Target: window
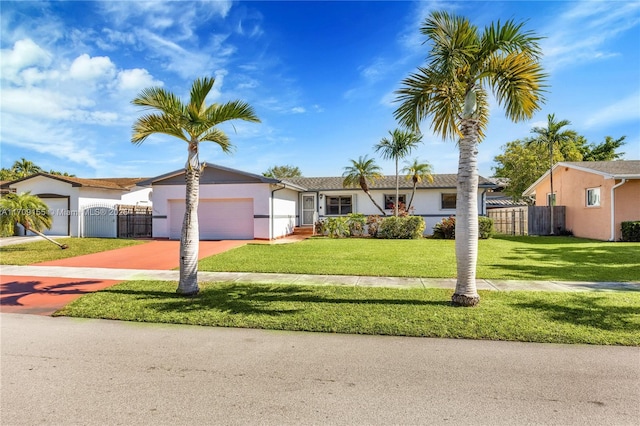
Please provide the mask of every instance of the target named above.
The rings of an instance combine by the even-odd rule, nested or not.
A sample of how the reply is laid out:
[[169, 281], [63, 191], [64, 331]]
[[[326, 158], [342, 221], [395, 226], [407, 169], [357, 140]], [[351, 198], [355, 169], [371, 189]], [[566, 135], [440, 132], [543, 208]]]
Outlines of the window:
[[586, 190], [586, 203], [587, 207], [595, 207], [600, 206], [600, 188], [590, 188]]
[[352, 212], [352, 196], [339, 196], [337, 197], [326, 197], [326, 215], [346, 215]]
[[553, 197], [551, 197], [551, 193], [547, 193], [547, 206], [551, 206], [551, 205], [555, 206], [556, 204], [556, 195], [554, 192]]
[[[384, 195], [384, 201], [385, 209], [394, 209], [395, 198], [395, 194], [393, 195]], [[406, 195], [404, 194], [399, 194], [399, 199], [400, 203], [405, 205], [406, 207]]]
[[445, 193], [441, 194], [441, 209], [456, 209], [456, 194], [454, 193]]

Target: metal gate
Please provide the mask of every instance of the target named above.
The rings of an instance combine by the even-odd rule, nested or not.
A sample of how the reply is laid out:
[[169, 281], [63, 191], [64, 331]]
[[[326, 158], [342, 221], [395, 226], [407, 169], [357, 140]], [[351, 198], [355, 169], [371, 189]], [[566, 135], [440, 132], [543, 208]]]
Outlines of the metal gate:
[[152, 207], [146, 206], [124, 205], [117, 205], [117, 234], [118, 238], [152, 238]]
[[92, 204], [83, 207], [81, 218], [81, 230], [80, 237], [116, 238], [117, 234], [116, 230], [117, 228], [117, 210], [114, 205], [102, 204]]

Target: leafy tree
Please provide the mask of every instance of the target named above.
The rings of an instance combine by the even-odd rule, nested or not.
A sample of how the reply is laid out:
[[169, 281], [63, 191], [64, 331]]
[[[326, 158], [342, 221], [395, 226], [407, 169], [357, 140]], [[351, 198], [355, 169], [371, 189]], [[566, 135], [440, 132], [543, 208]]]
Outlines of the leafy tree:
[[380, 153], [384, 159], [391, 159], [395, 161], [395, 166], [396, 188], [394, 207], [394, 216], [398, 216], [399, 198], [399, 171], [398, 164], [400, 159], [404, 158], [411, 153], [421, 141], [422, 136], [407, 130], [396, 129], [388, 132], [392, 138], [383, 138], [379, 143], [374, 146], [375, 151]]
[[582, 154], [582, 161], [611, 161], [622, 158], [624, 152], [619, 153], [615, 151], [626, 143], [624, 141], [627, 136], [623, 136], [617, 139], [614, 139], [610, 136], [606, 136], [604, 142], [597, 144], [587, 144], [585, 140], [578, 148]]
[[550, 178], [550, 190], [551, 196], [549, 204], [550, 216], [550, 234], [554, 235], [554, 215], [555, 195], [553, 183], [554, 152], [562, 147], [570, 145], [577, 139], [577, 135], [575, 131], [563, 128], [571, 124], [571, 122], [567, 120], [556, 121], [554, 114], [548, 114], [548, 120], [547, 127], [535, 127], [530, 131], [537, 136], [529, 141], [530, 144], [543, 145], [548, 151], [549, 165], [548, 169]]
[[432, 130], [444, 139], [458, 139], [459, 159], [457, 186], [456, 237], [457, 281], [452, 301], [454, 305], [473, 306], [479, 303], [475, 277], [477, 260], [478, 230], [477, 194], [478, 186], [477, 160], [478, 144], [484, 135], [489, 118], [488, 89], [492, 89], [498, 103], [504, 107], [508, 118], [518, 121], [530, 118], [543, 102], [542, 89], [545, 77], [540, 64], [539, 38], [532, 32], [523, 30], [523, 24], [510, 20], [491, 24], [481, 32], [465, 18], [444, 12], [432, 12], [420, 28], [431, 47], [428, 63], [403, 81], [397, 101], [402, 102], [394, 114], [401, 124], [418, 131], [420, 122], [430, 116]]
[[31, 161], [25, 159], [24, 157], [19, 160], [15, 161], [11, 169], [14, 173], [15, 179], [18, 179], [32, 175], [43, 171], [41, 168]]
[[432, 166], [427, 162], [420, 162], [420, 160], [416, 158], [411, 162], [406, 162], [406, 166], [401, 171], [406, 174], [405, 177], [407, 180], [411, 180], [413, 184], [412, 193], [408, 206], [406, 207], [406, 211], [410, 211], [416, 190], [417, 184], [426, 180], [432, 183], [434, 180], [432, 174]]
[[249, 104], [238, 100], [220, 104], [215, 103], [207, 106], [206, 98], [214, 84], [214, 78], [202, 78], [194, 80], [190, 92], [190, 101], [185, 104], [174, 94], [160, 87], [145, 88], [131, 103], [154, 111], [138, 118], [133, 125], [132, 143], [141, 144], [151, 135], [157, 133], [173, 136], [187, 143], [188, 158], [185, 165], [186, 193], [185, 201], [186, 206], [181, 235], [180, 250], [180, 279], [177, 292], [184, 295], [193, 295], [199, 292], [197, 277], [199, 234], [197, 211], [199, 198], [199, 178], [204, 166], [199, 160], [200, 142], [214, 142], [226, 153], [230, 153], [233, 147], [227, 135], [215, 126], [224, 122], [236, 119], [253, 122], [260, 122], [253, 109]]
[[268, 169], [263, 174], [263, 176], [271, 178], [280, 179], [284, 179], [298, 177], [302, 176], [301, 170], [297, 166], [284, 165], [282, 166], [273, 166]]
[[12, 235], [15, 224], [20, 224], [27, 230], [55, 244], [62, 249], [68, 248], [67, 244], [61, 244], [50, 238], [42, 234], [43, 230], [52, 228], [53, 219], [50, 213], [49, 208], [39, 197], [30, 194], [30, 192], [26, 192], [21, 194], [11, 193], [7, 194], [0, 199], [0, 229], [3, 235]]
[[359, 186], [368, 196], [373, 204], [379, 209], [383, 216], [386, 216], [386, 212], [375, 202], [369, 190], [369, 184], [370, 184], [383, 177], [380, 167], [375, 164], [375, 160], [369, 158], [365, 155], [360, 157], [356, 160], [350, 159], [351, 165], [344, 168], [343, 179], [343, 187], [350, 187]]
[[77, 176], [73, 174], [69, 174], [68, 172], [61, 172], [53, 170], [51, 170], [50, 169], [49, 174], [54, 175], [61, 176], [74, 177]]

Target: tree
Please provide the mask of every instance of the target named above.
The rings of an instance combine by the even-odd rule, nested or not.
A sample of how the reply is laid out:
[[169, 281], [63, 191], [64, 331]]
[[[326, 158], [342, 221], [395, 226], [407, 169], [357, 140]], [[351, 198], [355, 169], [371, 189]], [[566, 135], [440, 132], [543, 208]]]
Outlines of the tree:
[[344, 168], [343, 179], [343, 187], [350, 187], [359, 186], [368, 196], [372, 202], [381, 212], [383, 216], [386, 216], [386, 212], [375, 202], [369, 190], [369, 184], [383, 177], [380, 166], [376, 165], [374, 159], [369, 159], [366, 155], [360, 157], [356, 160], [350, 159], [351, 165]]
[[190, 92], [190, 100], [186, 105], [171, 92], [159, 87], [145, 88], [131, 103], [155, 111], [144, 115], [136, 120], [133, 126], [132, 143], [140, 144], [146, 140], [148, 136], [158, 133], [173, 136], [187, 143], [188, 158], [185, 167], [186, 193], [185, 201], [186, 205], [180, 241], [180, 279], [177, 292], [184, 295], [196, 295], [199, 291], [197, 277], [199, 234], [197, 213], [199, 197], [199, 178], [204, 166], [199, 159], [200, 142], [214, 142], [226, 153], [230, 153], [233, 147], [227, 135], [216, 127], [220, 123], [237, 119], [252, 122], [260, 122], [252, 107], [247, 103], [237, 100], [221, 104], [215, 103], [207, 106], [206, 98], [214, 84], [214, 78], [203, 78], [194, 80]]
[[579, 147], [583, 157], [582, 161], [612, 161], [621, 158], [625, 152], [619, 153], [615, 151], [626, 143], [624, 141], [627, 136], [623, 136], [617, 139], [614, 139], [610, 136], [606, 136], [605, 141], [600, 144], [587, 144], [585, 140]]
[[396, 187], [394, 207], [394, 216], [398, 216], [399, 196], [399, 172], [398, 165], [399, 159], [405, 158], [421, 141], [422, 136], [407, 130], [396, 129], [388, 132], [392, 138], [383, 138], [379, 143], [374, 146], [375, 152], [381, 152], [383, 159], [391, 159], [395, 161], [395, 167]]
[[31, 161], [25, 159], [24, 157], [19, 160], [15, 161], [11, 169], [14, 173], [15, 179], [18, 179], [32, 175], [43, 171], [42, 169]]
[[409, 203], [406, 208], [408, 212], [411, 208], [416, 190], [417, 184], [426, 180], [432, 183], [434, 180], [432, 174], [432, 166], [427, 162], [420, 162], [420, 160], [416, 158], [411, 162], [406, 162], [406, 166], [402, 169], [402, 173], [406, 173], [405, 178], [412, 181], [413, 184], [412, 193]]
[[281, 166], [273, 166], [268, 169], [263, 174], [263, 176], [271, 178], [280, 179], [284, 179], [297, 177], [301, 177], [302, 173], [298, 167], [287, 165]]
[[475, 279], [476, 274], [478, 235], [478, 213], [477, 198], [478, 182], [477, 161], [478, 143], [483, 138], [489, 115], [487, 89], [492, 89], [496, 99], [505, 109], [507, 117], [514, 121], [529, 119], [543, 102], [542, 87], [545, 77], [540, 64], [541, 51], [538, 44], [539, 38], [534, 33], [523, 30], [524, 24], [511, 21], [493, 23], [481, 32], [465, 18], [444, 12], [432, 12], [420, 29], [431, 45], [428, 63], [403, 81], [396, 100], [401, 103], [395, 112], [395, 117], [403, 125], [417, 131], [422, 120], [430, 116], [432, 130], [444, 139], [458, 138], [459, 162], [457, 178], [456, 239], [457, 281], [451, 303], [462, 306], [475, 306], [479, 301]]
[[61, 244], [50, 238], [42, 234], [43, 230], [52, 228], [53, 219], [50, 213], [49, 208], [39, 197], [30, 194], [29, 192], [19, 194], [13, 193], [6, 194], [0, 201], [0, 228], [3, 235], [13, 235], [14, 226], [18, 224], [22, 225], [25, 229], [55, 244], [62, 249], [68, 248], [67, 244]]
[[564, 146], [573, 143], [577, 138], [577, 132], [562, 128], [571, 124], [571, 122], [567, 120], [556, 121], [554, 114], [549, 114], [548, 117], [547, 127], [535, 127], [530, 131], [538, 136], [528, 142], [531, 144], [543, 145], [548, 151], [549, 164], [550, 188], [551, 195], [549, 200], [550, 220], [550, 234], [554, 235], [554, 215], [555, 195], [553, 183], [553, 174], [554, 152]]

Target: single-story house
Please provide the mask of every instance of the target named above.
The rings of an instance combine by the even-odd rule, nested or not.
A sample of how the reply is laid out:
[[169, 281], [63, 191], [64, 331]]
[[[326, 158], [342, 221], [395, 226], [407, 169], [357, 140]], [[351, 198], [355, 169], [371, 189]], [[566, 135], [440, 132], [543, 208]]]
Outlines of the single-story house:
[[[116, 215], [110, 208], [120, 205], [151, 205], [151, 188], [137, 185], [146, 178], [103, 178], [89, 179], [41, 173], [37, 173], [11, 182], [7, 185], [18, 194], [28, 192], [41, 198], [48, 206], [53, 217], [53, 227], [43, 233], [47, 235], [60, 236], [90, 236], [115, 237], [116, 227]], [[94, 222], [99, 221], [103, 228], [90, 235], [86, 234], [84, 225], [89, 218]], [[95, 210], [87, 210], [95, 206]]]
[[[559, 162], [552, 167], [555, 202], [556, 206], [565, 206], [565, 228], [571, 230], [574, 236], [601, 240], [618, 241], [621, 237], [621, 222], [640, 220], [640, 160], [619, 160], [614, 161], [580, 162]], [[535, 196], [536, 206], [548, 206], [551, 196], [549, 172], [546, 172], [522, 194], [526, 196]]]
[[[367, 215], [381, 214], [361, 188], [343, 188], [343, 177], [304, 177], [281, 180], [269, 178], [217, 165], [207, 164], [200, 177], [199, 225], [201, 239], [276, 239], [291, 234], [295, 227], [312, 227], [319, 218], [359, 213]], [[185, 207], [185, 173], [182, 169], [139, 183], [153, 187], [153, 237], [179, 239]], [[413, 203], [413, 214], [422, 216], [426, 222], [425, 234], [430, 234], [434, 225], [444, 218], [455, 215], [456, 201], [456, 174], [451, 174], [434, 175], [434, 183], [425, 182], [419, 183]], [[395, 199], [395, 176], [386, 176], [370, 186], [370, 191], [377, 203], [387, 209], [387, 214], [392, 214], [391, 206]], [[496, 186], [487, 179], [479, 177], [478, 208], [479, 214], [486, 214], [485, 202], [487, 190]], [[413, 183], [401, 178], [399, 201], [406, 204], [410, 200]]]

